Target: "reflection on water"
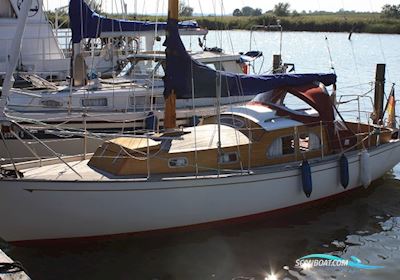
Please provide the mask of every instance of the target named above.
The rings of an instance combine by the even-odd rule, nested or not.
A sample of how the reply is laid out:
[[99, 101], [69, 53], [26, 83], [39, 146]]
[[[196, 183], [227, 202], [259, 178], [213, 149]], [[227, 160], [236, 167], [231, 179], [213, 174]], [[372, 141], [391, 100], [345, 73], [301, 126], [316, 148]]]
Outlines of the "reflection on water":
[[[345, 259], [351, 259], [352, 256], [361, 256], [362, 263], [377, 266], [382, 266], [383, 268], [372, 270], [361, 270], [356, 268], [344, 267], [337, 268], [329, 267], [312, 267], [300, 270], [288, 270], [289, 274], [297, 279], [340, 279], [344, 278], [355, 279], [397, 279], [399, 274], [398, 264], [400, 260], [400, 217], [392, 217], [384, 222], [377, 222], [381, 227], [380, 231], [371, 234], [361, 231], [351, 235], [347, 236], [344, 242], [332, 242], [333, 245], [337, 246], [337, 250], [329, 253]], [[377, 221], [385, 217], [376, 216]]]
[[[397, 178], [400, 174], [400, 165], [383, 178], [373, 183], [369, 190], [360, 189], [339, 199], [319, 203], [302, 209], [297, 209], [241, 224], [234, 224], [193, 231], [135, 236], [109, 240], [74, 243], [37, 247], [6, 247], [7, 253], [25, 265], [33, 279], [200, 279], [255, 279], [263, 279], [272, 273], [279, 279], [393, 279], [399, 271], [398, 265], [400, 258], [400, 182]], [[346, 259], [356, 256], [365, 264], [386, 266], [384, 269], [369, 271], [350, 268], [313, 268], [306, 271], [294, 268], [296, 259], [312, 253], [333, 253]]]

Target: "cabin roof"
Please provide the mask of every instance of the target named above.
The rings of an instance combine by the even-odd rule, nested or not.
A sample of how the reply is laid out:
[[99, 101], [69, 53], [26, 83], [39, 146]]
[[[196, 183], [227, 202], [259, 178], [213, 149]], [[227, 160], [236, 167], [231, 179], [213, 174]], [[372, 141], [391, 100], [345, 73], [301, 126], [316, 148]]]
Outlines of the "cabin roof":
[[113, 143], [122, 147], [132, 150], [140, 149], [149, 147], [150, 148], [158, 147], [160, 144], [160, 142], [155, 141], [151, 139], [142, 138], [122, 137], [121, 137], [109, 140], [109, 142]]
[[[234, 115], [242, 117], [248, 119], [253, 122], [257, 124], [267, 131], [271, 131], [285, 128], [299, 126], [304, 124], [302, 122], [296, 121], [286, 117], [282, 117], [277, 115], [276, 111], [266, 106], [258, 105], [246, 104], [246, 105], [234, 107], [224, 113], [223, 115]], [[313, 113], [311, 110], [309, 113]]]
[[[172, 140], [170, 149], [168, 153], [177, 153], [193, 151], [195, 147], [198, 150], [205, 150], [214, 149], [218, 148], [218, 124], [207, 124], [202, 126], [183, 128], [184, 132], [189, 132], [182, 136], [182, 140]], [[249, 138], [239, 131], [238, 130], [226, 125], [221, 125], [220, 132], [221, 130], [221, 147], [223, 148], [241, 145], [249, 144], [250, 142]]]

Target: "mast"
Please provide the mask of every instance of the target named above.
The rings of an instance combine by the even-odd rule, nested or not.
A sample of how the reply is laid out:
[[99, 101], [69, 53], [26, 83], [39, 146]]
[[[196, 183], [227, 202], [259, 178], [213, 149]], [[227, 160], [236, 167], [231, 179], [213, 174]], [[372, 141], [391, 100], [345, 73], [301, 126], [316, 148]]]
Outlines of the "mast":
[[[165, 130], [177, 128], [176, 127], [176, 94], [175, 90], [171, 90], [171, 91], [168, 95], [168, 96], [165, 100], [164, 125]], [[174, 20], [178, 20], [179, 10], [179, 5], [178, 0], [169, 0], [168, 3], [168, 20], [172, 19]]]
[[12, 88], [14, 80], [13, 77], [13, 72], [15, 71], [22, 46], [22, 39], [25, 29], [26, 23], [30, 9], [32, 4], [32, 0], [23, 0], [18, 18], [17, 28], [15, 36], [12, 41], [9, 51], [8, 58], [8, 63], [7, 70], [2, 89], [0, 104], [1, 107], [0, 110], [3, 113], [6, 102], [7, 97], [11, 88]]

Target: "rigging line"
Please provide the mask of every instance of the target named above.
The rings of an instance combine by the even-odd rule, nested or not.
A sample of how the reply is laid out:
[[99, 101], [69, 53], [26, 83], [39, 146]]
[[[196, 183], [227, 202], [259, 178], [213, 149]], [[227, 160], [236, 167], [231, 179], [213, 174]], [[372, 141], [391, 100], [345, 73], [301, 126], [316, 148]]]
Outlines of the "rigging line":
[[[153, 71], [152, 70], [151, 83], [151, 92], [150, 107], [150, 111], [153, 111], [154, 107], [153, 109], [154, 90], [155, 77], [157, 68], [157, 65], [155, 65]], [[160, 0], [157, 0], [156, 15], [156, 23], [154, 33], [154, 38], [156, 38], [158, 31], [159, 9], [158, 11]], [[153, 53], [153, 60], [155, 63], [156, 59], [156, 55], [154, 51]], [[154, 39], [153, 41], [153, 51], [154, 49]]]
[[[192, 74], [191, 84], [192, 82], [192, 89], [191, 87], [192, 93], [192, 104], [193, 116], [194, 134], [194, 139], [195, 157], [195, 161], [196, 177], [197, 177], [199, 172], [198, 161], [197, 141], [197, 133], [196, 114], [195, 98], [194, 89], [194, 78]], [[193, 60], [191, 60], [192, 72], [193, 74]]]
[[11, 162], [13, 166], [13, 168], [18, 179], [22, 178], [21, 177], [19, 172], [16, 166], [15, 161], [9, 149], [8, 150], [8, 146], [3, 133], [0, 129], [0, 133], [2, 141], [6, 151], [7, 155]]
[[[377, 34], [378, 39], [381, 53], [384, 63], [386, 64], [386, 57], [383, 47], [382, 39], [381, 38], [381, 34]], [[386, 70], [389, 80], [391, 80], [390, 72], [388, 67], [387, 66]], [[373, 8], [371, 0], [369, 0], [370, 8], [371, 12], [373, 12]]]
[[321, 7], [320, 2], [319, 0], [316, 1], [318, 6], [319, 11], [321, 11]]
[[[250, 174], [251, 170], [251, 163], [252, 157], [251, 159], [252, 152], [251, 154], [252, 149], [253, 137], [252, 130], [251, 126], [249, 129], [250, 124], [249, 120], [246, 120], [246, 126], [248, 133], [249, 131], [248, 139], [249, 139], [247, 160], [248, 168], [248, 174]], [[244, 92], [242, 83], [240, 77], [238, 77], [239, 90], [244, 96]]]
[[[95, 59], [95, 54], [94, 43], [91, 44], [93, 44], [92, 51], [91, 68], [92, 72], [94, 70], [96, 70], [95, 63], [94, 65]], [[96, 34], [100, 34], [100, 20], [98, 20], [97, 23], [96, 30]], [[98, 9], [102, 10], [103, 5], [103, 1], [101, 0], [100, 3], [100, 8]], [[99, 57], [101, 57], [100, 54]]]
[[145, 1], [143, 1], [142, 10], [142, 15], [145, 15], [146, 11], [145, 6]]
[[344, 7], [345, 7], [344, 2], [344, 0], [341, 0], [342, 4], [343, 10], [345, 10]]
[[197, 0], [198, 5], [199, 5], [201, 16], [202, 17], [204, 17], [203, 8], [201, 5], [201, 1], [199, 0]]
[[[189, 48], [192, 52], [193, 50], [193, 37], [191, 34], [189, 37]], [[190, 2], [189, 0], [188, 1], [188, 6], [191, 7]]]
[[[242, 157], [240, 149], [240, 145], [239, 130], [235, 130], [236, 141], [237, 151], [239, 157], [240, 167], [242, 172], [244, 171], [243, 168], [243, 164]], [[229, 107], [232, 112], [231, 116], [232, 120], [233, 125], [234, 124], [235, 118], [233, 112], [233, 108], [234, 106], [232, 102], [231, 93], [229, 89], [228, 82], [227, 78], [226, 80], [226, 84], [228, 91], [229, 102], [230, 101]], [[240, 91], [237, 77], [236, 80], [236, 85]]]
[[[232, 37], [230, 32], [226, 32], [231, 48], [232, 53], [235, 53], [234, 45], [233, 42]], [[223, 20], [223, 17], [226, 13], [224, 2], [224, 0], [222, 0], [221, 3], [221, 20]], [[227, 30], [228, 25], [229, 24], [225, 23], [225, 30]]]
[[350, 40], [349, 43], [351, 48], [352, 54], [352, 56], [356, 72], [357, 76], [358, 84], [360, 85], [362, 84], [360, 78], [360, 74], [359, 70], [356, 56], [353, 44], [353, 41]]
[[325, 41], [326, 43], [329, 56], [330, 67], [331, 69], [334, 73], [335, 75], [336, 73], [332, 57], [329, 41], [327, 36], [325, 34]]
[[[77, 175], [82, 179], [83, 177], [70, 165], [58, 154], [41, 140], [34, 135], [28, 130], [26, 129], [16, 122], [12, 122], [12, 124], [15, 124], [20, 129], [29, 135], [35, 140], [43, 146], [61, 161], [70, 169]], [[1, 132], [1, 134], [3, 138], [3, 134]]]
[[[215, 33], [216, 41], [218, 46], [221, 46], [222, 44], [222, 38], [219, 37], [220, 33], [218, 31], [218, 27]], [[217, 22], [217, 14], [216, 1], [214, 0], [212, 2], [214, 14], [214, 18], [216, 24]]]
[[342, 90], [344, 89], [355, 88], [359, 88], [360, 86], [369, 85], [373, 84], [373, 82], [365, 82], [367, 83], [355, 84], [357, 85], [351, 85], [342, 87], [338, 87], [336, 88]]

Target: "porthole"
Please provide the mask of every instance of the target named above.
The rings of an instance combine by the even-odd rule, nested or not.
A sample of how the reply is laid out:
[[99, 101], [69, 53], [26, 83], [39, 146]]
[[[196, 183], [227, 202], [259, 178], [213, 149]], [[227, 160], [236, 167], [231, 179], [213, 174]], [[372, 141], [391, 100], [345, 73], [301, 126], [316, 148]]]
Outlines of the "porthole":
[[219, 158], [219, 163], [223, 164], [234, 163], [238, 161], [238, 154], [236, 152], [232, 152], [230, 153], [223, 153]]
[[41, 102], [41, 103], [44, 107], [55, 108], [61, 107], [63, 104], [62, 102], [54, 100], [44, 100], [42, 101]]
[[108, 106], [108, 103], [107, 98], [92, 98], [88, 99], [82, 99], [82, 106], [85, 107], [103, 107]]
[[187, 158], [182, 157], [180, 158], [173, 158], [168, 160], [168, 166], [171, 168], [179, 168], [188, 166], [188, 162]]

